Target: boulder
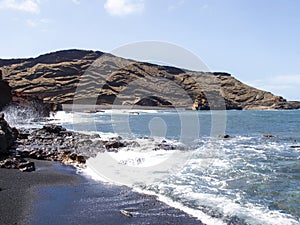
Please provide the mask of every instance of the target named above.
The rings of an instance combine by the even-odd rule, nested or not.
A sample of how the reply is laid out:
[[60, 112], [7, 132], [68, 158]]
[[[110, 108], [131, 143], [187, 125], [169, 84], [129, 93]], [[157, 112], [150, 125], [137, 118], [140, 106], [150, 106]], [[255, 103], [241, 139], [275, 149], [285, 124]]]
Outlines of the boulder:
[[106, 149], [119, 148], [127, 146], [125, 144], [125, 143], [118, 141], [112, 141], [105, 143], [105, 145]]
[[55, 125], [45, 125], [44, 127], [43, 125], [43, 130], [49, 133], [60, 134], [58, 133], [64, 132], [67, 130], [61, 126]]
[[86, 161], [85, 157], [81, 155], [77, 155], [76, 158], [76, 162], [78, 163], [85, 164], [86, 162]]
[[266, 138], [274, 138], [275, 136], [271, 134], [264, 134], [263, 137]]
[[35, 171], [35, 164], [32, 162], [27, 161], [27, 162], [20, 163], [18, 166], [19, 170], [23, 172], [30, 172]]
[[2, 161], [0, 161], [0, 168], [13, 169], [18, 169], [23, 172], [28, 172], [35, 171], [35, 166], [34, 162], [31, 162], [26, 160], [22, 158], [10, 157], [8, 157], [8, 158]]
[[15, 169], [18, 167], [18, 162], [15, 160], [11, 158], [7, 158], [9, 159], [6, 159], [2, 161], [0, 161], [0, 168]]
[[220, 135], [217, 137], [226, 139], [231, 138], [231, 136], [227, 134], [222, 134], [224, 135]]
[[130, 218], [133, 217], [133, 214], [130, 212], [126, 210], [122, 210], [124, 209], [120, 210], [120, 213], [125, 216]]

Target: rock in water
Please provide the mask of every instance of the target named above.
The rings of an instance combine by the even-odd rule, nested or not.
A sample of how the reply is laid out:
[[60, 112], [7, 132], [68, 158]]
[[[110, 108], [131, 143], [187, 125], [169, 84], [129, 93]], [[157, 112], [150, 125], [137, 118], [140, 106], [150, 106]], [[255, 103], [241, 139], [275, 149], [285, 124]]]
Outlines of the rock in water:
[[263, 137], [266, 138], [274, 138], [275, 136], [271, 134], [264, 134]]
[[223, 134], [218, 136], [220, 138], [228, 139], [229, 138], [233, 138], [229, 135], [227, 134]]
[[124, 210], [120, 210], [121, 214], [125, 216], [130, 218], [133, 217], [132, 213], [131, 213], [128, 211]]

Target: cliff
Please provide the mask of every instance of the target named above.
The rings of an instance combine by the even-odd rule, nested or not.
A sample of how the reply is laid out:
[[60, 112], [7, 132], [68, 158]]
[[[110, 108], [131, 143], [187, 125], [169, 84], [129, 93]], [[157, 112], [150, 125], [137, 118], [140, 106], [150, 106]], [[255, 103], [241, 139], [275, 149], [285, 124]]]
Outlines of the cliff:
[[[111, 104], [126, 105], [180, 107], [198, 109], [240, 109], [300, 109], [300, 102], [287, 102], [282, 96], [276, 96], [269, 92], [259, 90], [242, 83], [229, 74], [225, 73], [211, 73], [190, 71], [173, 67], [156, 65], [143, 62], [138, 62], [117, 57], [97, 51], [65, 50], [39, 56], [38, 58], [0, 60], [0, 68], [3, 74], [3, 79], [9, 83], [15, 93], [20, 93], [27, 96], [38, 96], [44, 103], [57, 105], [77, 103], [84, 104], [111, 105]], [[96, 60], [101, 56], [100, 60]]]
[[0, 111], [7, 105], [11, 102], [12, 98], [11, 88], [8, 84], [8, 82], [3, 80], [2, 77], [2, 71], [0, 70], [0, 101]]

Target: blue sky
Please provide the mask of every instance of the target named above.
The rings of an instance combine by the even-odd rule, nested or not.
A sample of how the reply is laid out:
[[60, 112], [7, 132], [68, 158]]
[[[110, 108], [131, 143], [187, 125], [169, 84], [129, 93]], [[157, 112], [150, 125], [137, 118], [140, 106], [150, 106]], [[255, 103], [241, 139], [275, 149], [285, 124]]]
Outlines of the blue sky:
[[212, 71], [227, 71], [240, 80], [254, 86], [283, 96], [289, 100], [300, 100], [300, 1], [296, 0], [176, 0], [0, 0], [0, 58], [11, 58], [30, 57], [57, 50], [73, 48], [98, 50], [108, 52], [119, 46], [138, 41], [152, 40], [170, 42], [190, 50], [202, 59]]

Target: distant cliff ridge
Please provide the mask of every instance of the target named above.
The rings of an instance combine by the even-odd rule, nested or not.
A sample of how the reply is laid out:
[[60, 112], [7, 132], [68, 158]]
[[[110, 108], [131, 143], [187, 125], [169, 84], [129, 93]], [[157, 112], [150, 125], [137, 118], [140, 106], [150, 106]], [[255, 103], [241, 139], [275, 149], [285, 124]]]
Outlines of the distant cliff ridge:
[[[28, 96], [37, 96], [46, 103], [57, 104], [72, 104], [75, 96], [76, 103], [86, 103], [93, 102], [99, 105], [133, 105], [167, 107], [181, 107], [200, 110], [219, 109], [300, 109], [300, 102], [289, 102], [280, 96], [276, 96], [271, 93], [253, 88], [239, 81], [228, 73], [216, 72], [212, 73], [191, 71], [168, 66], [162, 66], [119, 58], [109, 54], [105, 54], [105, 63], [97, 64], [97, 59], [105, 53], [99, 51], [66, 50], [42, 55], [36, 58], [20, 59], [0, 59], [0, 68], [4, 81], [0, 85], [5, 85], [6, 80], [13, 91]], [[98, 84], [101, 80], [102, 86]]]

